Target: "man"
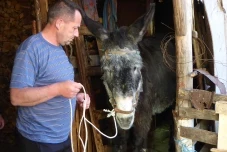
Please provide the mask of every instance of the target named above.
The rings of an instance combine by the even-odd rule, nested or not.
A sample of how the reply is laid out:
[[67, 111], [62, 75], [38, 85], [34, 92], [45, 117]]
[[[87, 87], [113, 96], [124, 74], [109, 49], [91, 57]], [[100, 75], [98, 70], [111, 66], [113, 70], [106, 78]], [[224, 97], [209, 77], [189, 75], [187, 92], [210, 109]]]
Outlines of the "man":
[[[80, 83], [74, 82], [74, 74], [73, 67], [70, 63], [62, 47], [64, 45], [70, 44], [70, 43], [74, 38], [79, 36], [78, 27], [79, 29], [82, 19], [80, 9], [76, 4], [69, 0], [60, 0], [51, 7], [48, 12], [48, 21], [43, 31], [26, 39], [19, 47], [15, 58], [10, 87], [11, 102], [14, 106], [18, 106], [18, 117], [16, 122], [19, 148], [21, 152], [71, 152], [71, 147], [69, 135], [70, 131], [70, 120], [71, 116], [70, 109], [70, 103], [72, 104], [73, 116], [76, 102], [83, 106], [85, 95], [84, 93], [79, 93], [82, 87]], [[88, 95], [86, 95], [87, 99], [86, 104], [86, 108], [89, 108], [90, 103], [90, 99]]]

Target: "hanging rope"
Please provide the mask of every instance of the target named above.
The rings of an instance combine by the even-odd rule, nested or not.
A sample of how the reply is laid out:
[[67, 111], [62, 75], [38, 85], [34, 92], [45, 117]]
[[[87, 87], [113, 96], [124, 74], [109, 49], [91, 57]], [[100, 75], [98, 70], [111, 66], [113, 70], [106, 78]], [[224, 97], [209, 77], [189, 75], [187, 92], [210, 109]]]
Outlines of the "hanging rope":
[[[114, 109], [111, 111], [107, 109], [103, 109], [103, 111], [108, 113], [107, 118], [108, 116], [108, 118], [112, 116], [114, 120], [115, 130], [116, 131], [114, 136], [109, 136], [103, 133], [91, 122], [85, 117], [86, 104], [87, 98], [86, 100], [86, 95], [83, 103], [83, 114], [80, 121], [79, 126], [79, 131], [78, 136], [80, 140], [84, 150], [82, 151], [85, 152], [86, 152], [88, 139], [88, 134], [87, 123], [88, 123], [98, 131], [99, 133], [107, 138], [112, 139], [116, 137], [118, 133], [117, 126], [115, 118], [115, 113]], [[70, 136], [71, 140], [71, 148], [72, 152], [74, 152], [73, 141], [72, 124], [73, 126], [73, 113], [72, 106], [71, 102], [72, 102], [70, 98], [69, 100], [70, 110], [71, 116], [70, 120], [71, 120], [70, 128], [71, 128]], [[85, 131], [85, 141], [83, 141], [83, 139], [81, 137], [80, 132], [81, 134], [81, 129], [82, 123], [84, 123]], [[86, 91], [83, 85], [81, 85], [85, 94], [86, 94]]]
[[[116, 6], [114, 0], [105, 0], [104, 4], [103, 13], [103, 26], [104, 28], [109, 30], [112, 31], [116, 29], [117, 29], [117, 24], [116, 26], [117, 18], [117, 13]], [[108, 6], [110, 6], [110, 14], [108, 14]], [[109, 22], [109, 26], [108, 24]]]

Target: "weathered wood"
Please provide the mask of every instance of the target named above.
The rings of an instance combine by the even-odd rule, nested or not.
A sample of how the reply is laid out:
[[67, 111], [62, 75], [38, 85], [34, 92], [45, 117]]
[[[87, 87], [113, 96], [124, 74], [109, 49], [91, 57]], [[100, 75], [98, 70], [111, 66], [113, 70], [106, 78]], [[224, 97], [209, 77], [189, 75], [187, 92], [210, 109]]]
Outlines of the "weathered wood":
[[[197, 120], [198, 123], [196, 125], [194, 128], [206, 130], [210, 129], [209, 128], [209, 122], [206, 120], [202, 120], [198, 122]], [[198, 141], [193, 141], [193, 145], [195, 145], [197, 142]]]
[[32, 22], [32, 34], [36, 34], [37, 32], [36, 25], [36, 21], [34, 19]]
[[39, 0], [40, 2], [40, 15], [41, 25], [41, 29], [44, 28], [45, 24], [47, 23], [47, 19], [48, 5], [48, 0]]
[[[86, 93], [90, 95], [91, 95], [91, 90], [90, 86], [89, 77], [87, 77], [87, 72], [86, 68], [88, 65], [87, 59], [85, 54], [85, 50], [84, 45], [85, 47], [84, 40], [84, 36], [82, 35], [75, 39], [76, 49], [76, 56], [77, 66], [80, 72], [79, 73], [79, 79], [82, 84], [86, 90]], [[86, 116], [89, 121], [90, 119], [93, 124], [94, 122], [91, 110], [93, 109], [95, 105], [94, 104], [94, 100], [92, 96], [90, 96], [91, 100], [90, 108], [89, 109], [89, 113], [86, 112]], [[92, 146], [93, 142], [91, 139], [93, 138], [88, 138], [88, 144], [87, 151], [90, 152], [92, 151]], [[81, 135], [85, 140], [84, 136], [85, 137], [84, 131], [84, 127], [82, 127], [81, 131]], [[80, 116], [80, 118], [82, 117], [82, 113], [83, 113], [81, 108], [78, 108]], [[90, 135], [87, 136], [90, 136], [92, 132], [89, 130], [91, 130], [91, 126], [89, 125], [87, 125]], [[78, 150], [81, 151], [83, 151], [83, 149]], [[93, 134], [95, 134], [94, 132], [93, 130]], [[96, 138], [95, 139], [96, 141]]]
[[187, 32], [187, 27], [188, 21], [186, 12], [188, 7], [189, 7], [186, 2], [187, 1], [181, 0], [173, 0], [174, 12], [175, 21], [174, 24], [175, 28], [174, 31], [175, 29], [175, 34], [178, 36], [185, 36]]
[[[93, 35], [87, 28], [85, 25], [81, 25], [79, 29], [80, 36], [81, 35]], [[101, 57], [102, 56], [104, 52], [103, 53], [102, 45], [101, 41], [97, 40], [96, 40], [98, 48], [99, 56]]]
[[219, 120], [218, 114], [216, 114], [214, 110], [205, 110], [207, 109], [202, 110], [198, 110], [193, 108], [181, 107], [179, 109], [179, 117], [182, 118], [200, 119], [209, 120]]
[[41, 31], [41, 18], [40, 5], [39, 0], [34, 0], [35, 8], [36, 20], [36, 22], [37, 26], [36, 24], [37, 28], [36, 27], [38, 33], [39, 32]]
[[[195, 90], [195, 91], [199, 91], [196, 89], [187, 90], [185, 89], [180, 89], [179, 92], [179, 98], [181, 98], [183, 100], [191, 100], [190, 97], [191, 97], [191, 93]], [[227, 96], [226, 95], [218, 94], [214, 94], [213, 97], [213, 103], [215, 103], [217, 101], [227, 101]], [[199, 90], [202, 91], [206, 91], [204, 90]]]
[[[176, 62], [177, 88], [176, 87], [177, 92], [176, 105], [175, 111], [174, 113], [178, 114], [180, 106], [181, 107], [191, 107], [191, 103], [187, 100], [186, 100], [179, 98], [179, 90], [182, 89], [189, 89], [189, 90], [193, 88], [193, 80], [188, 74], [192, 72], [193, 71], [192, 50], [192, 6], [193, 0], [173, 0], [174, 12], [175, 30], [176, 50], [176, 54], [177, 58]], [[177, 141], [181, 141], [191, 149], [194, 149], [193, 142], [189, 139], [185, 139], [180, 136], [180, 126], [194, 127], [194, 122], [192, 119], [188, 119], [178, 118], [177, 115], [174, 115], [175, 125], [175, 138]], [[181, 145], [176, 142], [176, 152], [181, 152]]]
[[[88, 63], [86, 59], [87, 58], [85, 52], [84, 36], [82, 35], [75, 39], [76, 49], [76, 59], [78, 68], [80, 72], [80, 80], [81, 82], [84, 86], [88, 94], [91, 95], [90, 80], [89, 79], [87, 71]], [[96, 147], [96, 151], [99, 152], [104, 152], [104, 148], [102, 142], [101, 134], [99, 134], [92, 126], [94, 138], [94, 143]], [[97, 119], [94, 118], [93, 112], [95, 109], [95, 102], [93, 97], [91, 96], [91, 102], [89, 110], [91, 121], [91, 122], [97, 126], [99, 124]]]
[[181, 136], [186, 138], [191, 139], [195, 141], [199, 141], [205, 143], [213, 145], [217, 145], [217, 140], [218, 136], [217, 133], [212, 132], [200, 129], [188, 127], [185, 127], [181, 126], [180, 129], [181, 132], [180, 133]]
[[227, 101], [217, 101], [215, 105], [215, 109], [216, 113], [221, 114], [227, 115]]
[[227, 150], [223, 150], [215, 148], [213, 148], [212, 147], [211, 152], [227, 152]]
[[99, 67], [89, 67], [87, 70], [87, 75], [90, 76], [101, 76], [102, 75], [101, 68]]
[[226, 142], [227, 138], [227, 101], [217, 101], [215, 105], [215, 110], [217, 114], [218, 112], [219, 116], [219, 120], [218, 137], [218, 145], [217, 147], [218, 149], [227, 150], [227, 146]]

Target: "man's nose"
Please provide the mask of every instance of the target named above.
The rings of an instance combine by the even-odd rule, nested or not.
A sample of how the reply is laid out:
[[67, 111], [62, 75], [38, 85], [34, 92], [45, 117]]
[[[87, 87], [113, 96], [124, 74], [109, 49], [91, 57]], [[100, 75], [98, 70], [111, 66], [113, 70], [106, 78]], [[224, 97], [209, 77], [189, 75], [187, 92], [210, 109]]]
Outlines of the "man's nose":
[[77, 37], [79, 36], [79, 30], [77, 28], [74, 32], [74, 36]]

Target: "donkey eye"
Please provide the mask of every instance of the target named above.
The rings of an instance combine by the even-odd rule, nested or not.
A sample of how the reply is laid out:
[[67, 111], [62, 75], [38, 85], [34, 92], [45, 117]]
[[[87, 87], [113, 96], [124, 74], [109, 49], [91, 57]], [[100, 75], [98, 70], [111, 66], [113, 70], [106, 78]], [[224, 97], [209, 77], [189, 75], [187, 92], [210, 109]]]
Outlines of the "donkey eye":
[[133, 68], [134, 73], [137, 73], [138, 72], [138, 68], [136, 67]]

